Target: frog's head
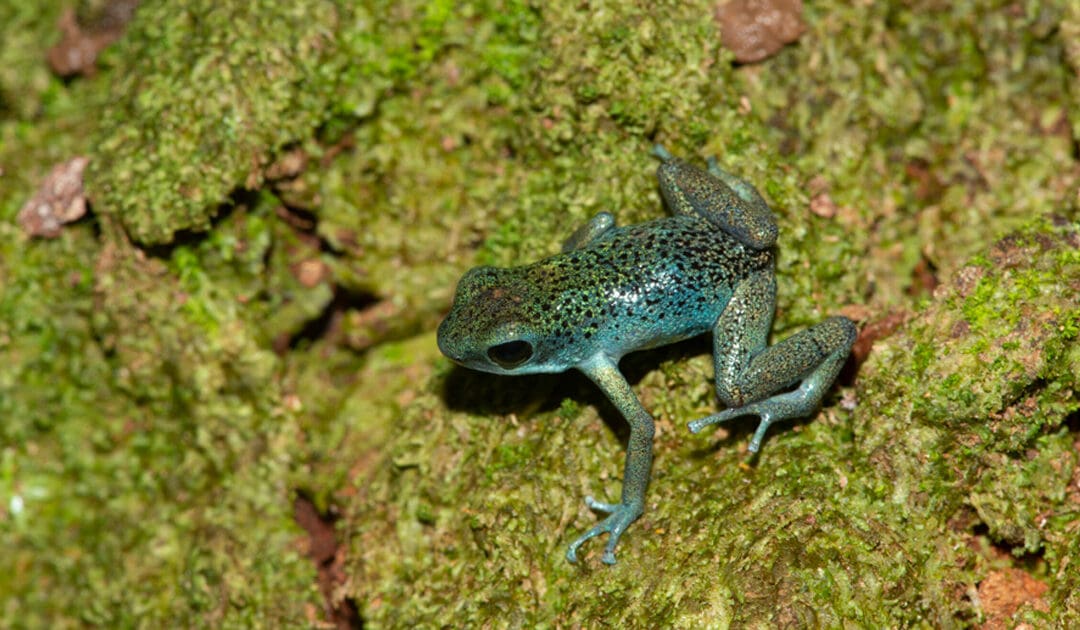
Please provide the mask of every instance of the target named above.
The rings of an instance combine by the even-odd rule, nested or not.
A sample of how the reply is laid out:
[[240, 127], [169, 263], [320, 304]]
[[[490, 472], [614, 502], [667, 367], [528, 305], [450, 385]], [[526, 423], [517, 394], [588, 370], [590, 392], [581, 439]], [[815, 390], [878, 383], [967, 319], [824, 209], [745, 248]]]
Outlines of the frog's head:
[[560, 371], [566, 368], [551, 365], [545, 336], [540, 329], [540, 323], [544, 320], [541, 301], [537, 299], [537, 287], [516, 269], [477, 267], [465, 274], [459, 283], [451, 310], [439, 327], [437, 338], [440, 351], [456, 363], [473, 369], [499, 374], [518, 374]]

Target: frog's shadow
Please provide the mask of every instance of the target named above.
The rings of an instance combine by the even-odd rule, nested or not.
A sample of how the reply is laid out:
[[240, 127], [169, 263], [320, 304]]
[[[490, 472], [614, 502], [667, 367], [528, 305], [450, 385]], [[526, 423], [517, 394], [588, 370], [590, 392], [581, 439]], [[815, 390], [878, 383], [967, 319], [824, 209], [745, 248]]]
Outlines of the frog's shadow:
[[[512, 376], [489, 374], [455, 365], [443, 382], [441, 396], [448, 409], [482, 415], [516, 415], [525, 417], [538, 412], [549, 412], [559, 408], [565, 398], [596, 409], [601, 418], [625, 446], [629, 437], [629, 426], [621, 414], [594, 383], [578, 370], [572, 369], [562, 373]], [[711, 336], [703, 335], [688, 340], [650, 350], [631, 353], [620, 362], [620, 370], [636, 391], [641, 379], [664, 362], [684, 360], [712, 352]], [[727, 437], [691, 450], [690, 457], [707, 458], [726, 443], [734, 443], [752, 433], [759, 421], [755, 415], [724, 423], [729, 432]], [[679, 427], [686, 436], [692, 436], [683, 422]]]

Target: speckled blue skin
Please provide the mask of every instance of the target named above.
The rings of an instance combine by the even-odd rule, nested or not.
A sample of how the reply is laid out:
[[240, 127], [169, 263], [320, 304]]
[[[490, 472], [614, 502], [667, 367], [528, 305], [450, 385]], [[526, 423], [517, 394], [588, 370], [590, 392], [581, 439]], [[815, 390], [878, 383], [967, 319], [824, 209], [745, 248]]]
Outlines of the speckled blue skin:
[[726, 410], [688, 423], [691, 433], [738, 416], [756, 415], [761, 418], [748, 449], [756, 453], [771, 422], [813, 414], [841, 367], [857, 335], [852, 321], [835, 316], [773, 346], [766, 345], [775, 309], [774, 254], [777, 228], [767, 204], [750, 184], [722, 170], [710, 159], [708, 172], [679, 160], [657, 145], [653, 153], [663, 161], [658, 170], [661, 192], [673, 216], [617, 228], [612, 215], [603, 211], [569, 237], [560, 254], [524, 267], [508, 268], [475, 267], [461, 279], [451, 311], [438, 329], [438, 343], [442, 353], [463, 366], [499, 374], [550, 373], [576, 368], [592, 378], [624, 416], [631, 427], [620, 503], [608, 504], [586, 497], [586, 505], [609, 516], [571, 543], [566, 558], [575, 563], [578, 548], [589, 539], [609, 532], [602, 560], [613, 565], [615, 547], [626, 528], [642, 514], [652, 461], [653, 420], [618, 369], [618, 362], [626, 353], [668, 344], [710, 331], [713, 335], [716, 391]]

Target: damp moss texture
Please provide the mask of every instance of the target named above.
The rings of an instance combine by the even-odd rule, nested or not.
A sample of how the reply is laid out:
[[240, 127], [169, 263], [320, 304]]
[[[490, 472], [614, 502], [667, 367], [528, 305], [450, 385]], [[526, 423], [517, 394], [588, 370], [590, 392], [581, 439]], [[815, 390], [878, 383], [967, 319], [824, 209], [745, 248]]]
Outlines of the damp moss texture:
[[[365, 627], [971, 627], [992, 621], [1063, 627], [1080, 626], [1080, 224], [1078, 214], [1080, 111], [1080, 10], [1075, 2], [814, 2], [804, 7], [801, 39], [760, 64], [736, 66], [720, 40], [712, 3], [210, 1], [144, 3], [89, 76], [58, 80], [44, 63], [67, 2], [0, 3], [0, 549], [0, 627], [319, 627], [352, 606]], [[773, 428], [758, 458], [744, 452], [753, 421], [692, 437], [684, 423], [716, 409], [706, 341], [628, 357], [623, 366], [659, 427], [646, 513], [624, 536], [614, 568], [599, 564], [600, 540], [587, 545], [578, 566], [564, 561], [566, 544], [596, 521], [581, 497], [617, 498], [626, 427], [591, 384], [578, 375], [504, 378], [455, 369], [437, 351], [433, 334], [460, 274], [475, 264], [514, 265], [553, 253], [574, 228], [604, 209], [626, 224], [662, 214], [648, 149], [655, 142], [698, 160], [712, 154], [767, 195], [780, 223], [776, 340], [837, 312], [875, 332], [817, 417]], [[47, 241], [22, 234], [15, 215], [54, 165], [79, 154], [91, 159], [85, 182], [92, 213]], [[297, 496], [311, 501], [332, 522], [338, 545], [321, 568], [308, 558], [312, 542], [292, 517]], [[1016, 570], [1040, 587], [993, 598], [984, 585]], [[80, 16], [104, 3], [85, 1]]]

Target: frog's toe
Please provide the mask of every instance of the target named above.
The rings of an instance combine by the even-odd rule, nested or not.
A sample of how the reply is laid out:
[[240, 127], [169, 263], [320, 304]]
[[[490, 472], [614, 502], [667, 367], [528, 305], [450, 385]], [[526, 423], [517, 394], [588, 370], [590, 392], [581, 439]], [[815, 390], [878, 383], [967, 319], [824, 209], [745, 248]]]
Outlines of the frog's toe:
[[[571, 543], [567, 551], [566, 556], [567, 560], [571, 563], [577, 563], [577, 550], [587, 541], [608, 531], [606, 525], [610, 518], [610, 517], [594, 526]], [[606, 552], [604, 559], [606, 563]]]
[[660, 144], [658, 143], [653, 145], [651, 152], [652, 155], [660, 159], [665, 162], [672, 160], [675, 157]]
[[641, 506], [628, 505], [623, 503], [615, 504], [608, 504], [595, 501], [591, 497], [587, 497], [586, 502], [593, 509], [609, 512], [609, 516], [576, 539], [569, 547], [566, 554], [567, 560], [572, 563], [577, 562], [577, 551], [585, 542], [607, 532], [609, 537], [601, 559], [605, 564], [616, 564], [614, 550], [621, 536], [630, 524], [640, 516], [643, 510]]
[[755, 403], [733, 408], [692, 421], [687, 426], [692, 433], [698, 433], [707, 426], [724, 422], [734, 418], [750, 415], [758, 415], [760, 420], [748, 448], [749, 452], [756, 453], [760, 448], [769, 425], [777, 419], [766, 406], [758, 403]]
[[614, 504], [597, 501], [591, 496], [586, 496], [585, 501], [586, 504], [590, 509], [606, 513], [611, 513], [618, 509], [620, 504]]
[[721, 412], [715, 413], [705, 417], [697, 419], [688, 423], [688, 427], [691, 433], [697, 434], [709, 425], [718, 424], [740, 416], [747, 415], [749, 412], [745, 410], [745, 407], [728, 408]]

